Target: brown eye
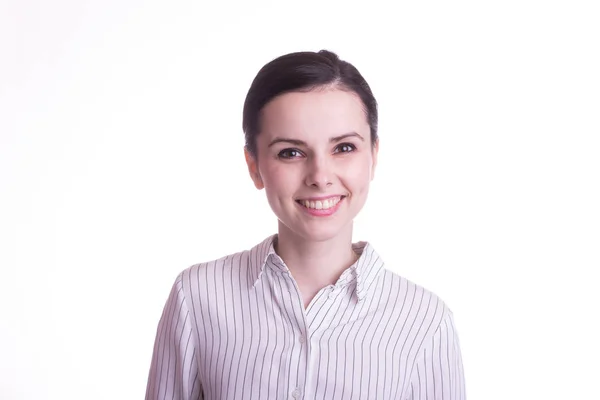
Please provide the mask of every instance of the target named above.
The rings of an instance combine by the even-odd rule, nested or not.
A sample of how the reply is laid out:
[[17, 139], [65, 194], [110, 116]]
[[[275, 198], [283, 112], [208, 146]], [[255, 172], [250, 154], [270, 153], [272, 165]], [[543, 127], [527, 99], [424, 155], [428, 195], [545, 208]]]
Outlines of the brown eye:
[[302, 155], [300, 151], [296, 149], [285, 149], [281, 151], [280, 151], [277, 156], [279, 158], [285, 159], [289, 159], [298, 157]]
[[335, 152], [347, 153], [356, 150], [356, 148], [353, 144], [347, 143], [342, 143], [344, 144], [340, 144], [336, 149], [338, 150]]

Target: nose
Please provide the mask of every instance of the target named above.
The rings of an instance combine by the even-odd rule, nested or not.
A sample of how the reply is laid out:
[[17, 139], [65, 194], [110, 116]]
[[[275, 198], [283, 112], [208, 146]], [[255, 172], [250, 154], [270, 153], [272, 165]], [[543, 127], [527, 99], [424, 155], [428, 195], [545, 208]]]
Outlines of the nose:
[[311, 186], [319, 189], [323, 189], [332, 185], [332, 177], [333, 173], [331, 169], [331, 166], [328, 161], [325, 157], [312, 157], [309, 161], [307, 170], [305, 183], [309, 186]]

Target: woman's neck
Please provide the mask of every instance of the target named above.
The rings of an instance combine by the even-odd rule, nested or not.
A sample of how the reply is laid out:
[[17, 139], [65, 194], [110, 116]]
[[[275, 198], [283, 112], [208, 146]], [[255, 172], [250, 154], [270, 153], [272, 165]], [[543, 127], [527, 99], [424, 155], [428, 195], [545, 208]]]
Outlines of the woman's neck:
[[311, 302], [307, 297], [311, 298], [322, 288], [335, 283], [346, 269], [356, 262], [357, 256], [352, 249], [352, 224], [337, 236], [321, 241], [313, 241], [296, 235], [280, 223], [280, 227], [275, 246], [275, 250], [289, 268], [305, 299], [305, 303]]

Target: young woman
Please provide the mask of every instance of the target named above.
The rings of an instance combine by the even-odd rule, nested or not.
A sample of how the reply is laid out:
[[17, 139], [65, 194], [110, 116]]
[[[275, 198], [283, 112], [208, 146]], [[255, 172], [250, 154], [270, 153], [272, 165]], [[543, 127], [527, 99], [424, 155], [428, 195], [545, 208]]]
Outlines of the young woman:
[[250, 175], [257, 189], [264, 189], [269, 203], [279, 222], [278, 232], [251, 249], [187, 268], [176, 279], [159, 323], [145, 399], [428, 399], [461, 400], [465, 398], [461, 353], [451, 311], [436, 295], [388, 270], [369, 242], [352, 243], [353, 220], [365, 203], [376, 167], [379, 144], [377, 132], [377, 103], [369, 87], [357, 69], [330, 51], [287, 53], [262, 67], [249, 89], [243, 109], [243, 128], [246, 136], [245, 155]]

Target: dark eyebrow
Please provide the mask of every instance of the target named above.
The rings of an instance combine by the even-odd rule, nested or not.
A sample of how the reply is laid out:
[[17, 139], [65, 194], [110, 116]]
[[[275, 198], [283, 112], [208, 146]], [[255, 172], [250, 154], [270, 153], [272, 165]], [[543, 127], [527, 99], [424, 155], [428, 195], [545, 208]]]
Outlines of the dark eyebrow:
[[[299, 146], [307, 146], [306, 142], [301, 140], [277, 137], [271, 141], [268, 147], [270, 147], [277, 143], [284, 142]], [[346, 134], [330, 138], [328, 142], [333, 143], [338, 142], [346, 138], [351, 137], [356, 137], [363, 141], [365, 140], [362, 136], [355, 132], [351, 132]]]

